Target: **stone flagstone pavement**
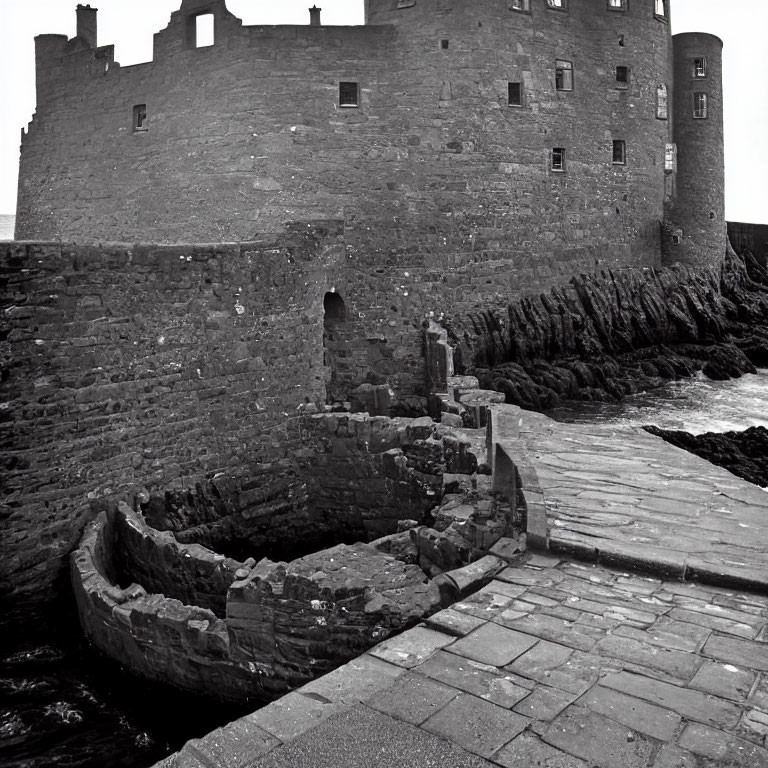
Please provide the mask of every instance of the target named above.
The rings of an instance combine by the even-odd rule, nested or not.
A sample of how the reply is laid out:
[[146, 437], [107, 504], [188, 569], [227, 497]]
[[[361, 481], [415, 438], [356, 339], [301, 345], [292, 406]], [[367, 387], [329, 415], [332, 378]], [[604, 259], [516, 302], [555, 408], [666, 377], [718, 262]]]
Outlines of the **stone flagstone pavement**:
[[768, 495], [763, 491], [640, 430], [555, 424], [544, 417], [507, 406], [494, 413], [493, 435], [519, 468], [528, 507], [529, 538], [550, 552], [526, 555], [526, 563], [508, 567], [481, 590], [349, 663], [256, 712], [189, 744], [159, 765], [163, 768], [482, 768], [768, 768]]

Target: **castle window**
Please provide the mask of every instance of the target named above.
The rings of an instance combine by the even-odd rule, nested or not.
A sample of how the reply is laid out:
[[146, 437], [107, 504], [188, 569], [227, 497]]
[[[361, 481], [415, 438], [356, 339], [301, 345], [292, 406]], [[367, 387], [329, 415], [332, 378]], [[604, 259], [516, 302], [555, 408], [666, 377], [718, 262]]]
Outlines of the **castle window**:
[[555, 81], [557, 91], [573, 91], [573, 67], [572, 62], [563, 60], [556, 60]]
[[530, 0], [512, 0], [510, 6], [510, 10], [529, 13], [530, 11]]
[[551, 168], [553, 171], [564, 172], [566, 169], [566, 149], [561, 147], [552, 148], [551, 161]]
[[215, 41], [215, 26], [213, 13], [209, 12], [193, 15], [190, 20], [190, 41], [191, 47], [197, 48], [213, 46]]
[[446, 51], [449, 47], [449, 40], [447, 39], [442, 39], [441, 42], [441, 48]]
[[359, 104], [359, 99], [358, 97], [359, 91], [357, 82], [339, 82], [339, 106], [344, 107], [357, 107]]
[[654, 0], [655, 4], [655, 17], [662, 19], [666, 19], [668, 14], [667, 9], [668, 0]]
[[707, 94], [702, 92], [694, 92], [693, 97], [693, 117], [696, 119], [703, 119], [707, 118], [708, 105], [707, 102]]
[[624, 140], [613, 140], [613, 148], [612, 163], [615, 165], [626, 165], [626, 145]]
[[546, 4], [548, 8], [559, 10], [566, 10], [567, 6], [567, 0], [546, 0]]
[[135, 132], [148, 130], [147, 110], [145, 104], [141, 104], [133, 106], [133, 129]]
[[627, 88], [629, 84], [629, 68], [626, 66], [616, 66], [616, 88]]
[[519, 82], [508, 82], [508, 106], [522, 106], [522, 84]]
[[695, 58], [693, 68], [693, 76], [696, 78], [702, 78], [706, 77], [706, 59], [702, 57], [700, 58]]
[[627, 6], [627, 0], [608, 0], [608, 10], [622, 11], [626, 10]]
[[662, 84], [657, 87], [656, 102], [656, 118], [665, 120], [668, 119], [668, 94], [666, 85]]

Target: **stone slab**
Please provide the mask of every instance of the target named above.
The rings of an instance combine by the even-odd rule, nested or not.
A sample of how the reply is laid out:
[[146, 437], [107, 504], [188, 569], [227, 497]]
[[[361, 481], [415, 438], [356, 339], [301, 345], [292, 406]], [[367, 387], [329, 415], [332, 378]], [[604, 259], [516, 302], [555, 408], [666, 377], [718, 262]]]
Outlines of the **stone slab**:
[[447, 739], [474, 754], [489, 758], [514, 737], [523, 731], [530, 721], [525, 717], [473, 696], [462, 694], [424, 723], [423, 727], [428, 731]]
[[672, 740], [681, 721], [681, 716], [676, 713], [614, 690], [597, 685], [579, 700], [579, 705], [629, 727], [638, 732], [664, 742]]
[[538, 642], [537, 638], [506, 628], [494, 623], [490, 622], [485, 624], [465, 637], [458, 640], [451, 646], [451, 652], [474, 660], [483, 663], [501, 667], [508, 664]]
[[493, 756], [493, 760], [504, 768], [525, 768], [537, 766], [544, 768], [589, 768], [589, 765], [582, 760], [572, 756], [542, 741], [535, 735], [531, 733], [522, 733]]
[[379, 692], [368, 700], [367, 705], [382, 713], [418, 726], [437, 712], [459, 695], [459, 691], [430, 678], [410, 671], [391, 686]]
[[419, 626], [384, 641], [369, 651], [371, 655], [389, 663], [408, 669], [420, 664], [438, 650], [454, 641], [454, 637], [428, 628]]
[[646, 768], [656, 748], [656, 742], [645, 737], [610, 719], [577, 706], [571, 706], [558, 716], [543, 734], [543, 740], [550, 745], [582, 759], [595, 768]]
[[439, 681], [456, 689], [476, 696], [509, 709], [529, 695], [533, 685], [510, 674], [506, 674], [494, 666], [480, 663], [468, 658], [443, 651], [440, 651], [417, 668], [418, 673]]
[[768, 768], [768, 750], [739, 738], [699, 723], [689, 723], [679, 738], [679, 746], [695, 754], [732, 768]]
[[254, 760], [250, 768], [337, 768], [357, 766], [368, 768], [489, 768], [495, 768], [490, 762], [467, 752], [444, 738], [437, 737], [425, 731], [372, 710], [361, 704], [329, 719], [310, 732], [260, 758]]

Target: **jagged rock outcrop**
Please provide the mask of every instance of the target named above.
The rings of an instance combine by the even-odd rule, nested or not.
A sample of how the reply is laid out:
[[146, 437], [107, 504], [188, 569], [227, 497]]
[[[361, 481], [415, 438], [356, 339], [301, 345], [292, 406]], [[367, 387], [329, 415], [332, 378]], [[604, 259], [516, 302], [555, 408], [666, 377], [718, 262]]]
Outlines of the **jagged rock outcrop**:
[[662, 438], [673, 445], [677, 446], [728, 470], [734, 474], [755, 484], [764, 487], [768, 486], [768, 429], [762, 426], [750, 428], [744, 431], [731, 431], [723, 433], [707, 433], [696, 435], [684, 431], [660, 429], [654, 426], [645, 426], [645, 430]]
[[695, 269], [683, 266], [583, 275], [573, 278], [569, 286], [510, 304], [505, 317], [493, 310], [448, 325], [457, 372], [474, 374], [483, 388], [504, 392], [506, 401], [533, 410], [547, 410], [568, 399], [612, 400], [656, 386], [666, 379], [685, 377], [699, 370], [712, 379], [734, 378], [768, 364], [768, 272], [748, 253], [739, 256], [730, 248], [719, 269]]

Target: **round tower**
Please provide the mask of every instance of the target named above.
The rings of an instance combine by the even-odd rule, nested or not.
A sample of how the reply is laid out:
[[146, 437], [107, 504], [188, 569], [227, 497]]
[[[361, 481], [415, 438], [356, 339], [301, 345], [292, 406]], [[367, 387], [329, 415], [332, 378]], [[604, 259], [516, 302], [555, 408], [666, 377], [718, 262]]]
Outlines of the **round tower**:
[[727, 238], [724, 205], [724, 164], [722, 74], [722, 42], [717, 36], [701, 33], [684, 33], [673, 36], [674, 81], [673, 98], [673, 138], [677, 148], [676, 190], [669, 208], [666, 256], [670, 262], [682, 262], [697, 266], [717, 265], [725, 255]]

